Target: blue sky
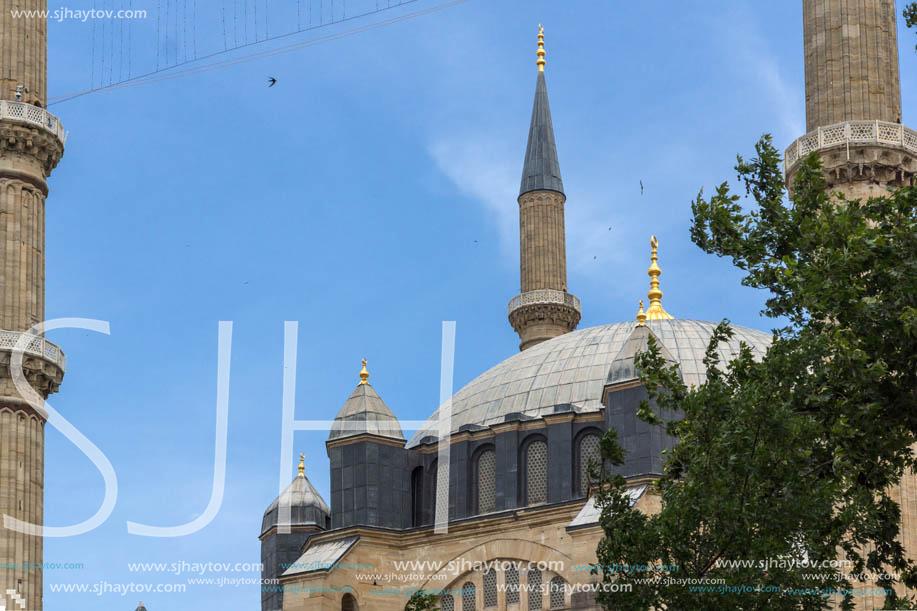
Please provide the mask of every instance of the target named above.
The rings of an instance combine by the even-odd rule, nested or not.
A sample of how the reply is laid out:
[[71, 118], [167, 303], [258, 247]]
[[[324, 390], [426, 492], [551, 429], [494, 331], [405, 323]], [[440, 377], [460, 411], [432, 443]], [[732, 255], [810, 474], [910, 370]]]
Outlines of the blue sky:
[[[45, 573], [45, 609], [132, 609], [142, 597], [152, 611], [210, 608], [256, 609], [260, 598], [259, 586], [191, 586], [181, 594], [59, 594], [50, 584], [185, 583], [187, 575], [131, 573], [128, 562], [258, 563], [261, 513], [279, 492], [283, 321], [300, 321], [296, 418], [331, 419], [357, 383], [361, 357], [368, 357], [372, 383], [400, 419], [425, 419], [438, 402], [441, 322], [457, 320], [455, 388], [517, 351], [518, 339], [506, 319], [506, 304], [519, 288], [516, 198], [535, 83], [536, 25], [545, 24], [548, 86], [567, 201], [568, 287], [583, 301], [583, 327], [631, 319], [646, 292], [650, 234], [659, 236], [665, 308], [677, 317], [721, 320], [767, 330], [771, 323], [758, 315], [765, 295], [744, 287], [729, 262], [702, 254], [689, 240], [690, 201], [700, 189], [735, 180], [735, 153], [749, 154], [761, 133], [770, 132], [781, 148], [804, 132], [801, 2], [643, 3], [575, 0], [570, 2], [474, 0], [439, 12], [298, 51], [184, 78], [85, 96], [50, 107], [70, 132], [66, 155], [52, 176], [47, 211], [47, 317], [83, 317], [110, 321], [111, 336], [70, 330], [50, 334], [70, 356], [65, 384], [50, 403], [106, 454], [118, 474], [118, 504], [104, 526], [82, 536], [45, 541], [45, 562], [83, 562], [84, 569]], [[104, 482], [92, 462], [51, 427], [46, 434], [45, 524], [63, 526], [90, 518], [101, 504]], [[218, 324], [234, 320], [226, 491], [220, 513], [209, 526], [191, 536], [161, 540], [127, 534], [126, 521], [161, 526], [182, 525], [202, 513], [212, 493]], [[49, 96], [86, 89], [95, 74], [91, 61], [92, 24], [68, 21], [49, 25]], [[917, 39], [898, 19], [904, 123], [917, 124]], [[307, 454], [307, 475], [328, 499], [328, 466], [323, 433], [299, 432], [293, 449]], [[132, 61], [149, 64], [156, 54], [149, 23], [137, 25]], [[215, 44], [216, 13], [199, 16], [201, 48]], [[287, 44], [346, 29], [334, 26], [283, 41]], [[251, 572], [204, 575], [256, 579]], [[436, 4], [422, 0], [394, 15]]]

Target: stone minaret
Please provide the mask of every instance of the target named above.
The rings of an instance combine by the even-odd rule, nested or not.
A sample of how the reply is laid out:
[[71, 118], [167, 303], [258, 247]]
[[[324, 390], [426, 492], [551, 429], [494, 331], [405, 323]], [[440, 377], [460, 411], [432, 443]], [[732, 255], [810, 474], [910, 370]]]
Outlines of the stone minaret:
[[[46, 10], [46, 0], [0, 0], [0, 175], [0, 513], [28, 523], [43, 525], [44, 424], [47, 414], [30, 406], [15, 388], [8, 368], [13, 349], [20, 337], [34, 325], [44, 321], [45, 201], [49, 191], [46, 180], [64, 152], [65, 134], [59, 121], [45, 110], [47, 61], [46, 19], [12, 16], [11, 10]], [[19, 568], [0, 568], [0, 597], [5, 598], [7, 609], [20, 608], [42, 610], [42, 572], [33, 566], [42, 562], [42, 538], [7, 530], [0, 525], [0, 565]], [[64, 373], [65, 357], [58, 347], [36, 335], [26, 343], [22, 359], [27, 381], [44, 397], [57, 390]]]
[[580, 301], [567, 291], [564, 216], [565, 198], [557, 154], [544, 73], [545, 57], [543, 29], [539, 26], [537, 61], [538, 70], [535, 97], [518, 201], [520, 213], [520, 256], [521, 292], [509, 302], [509, 320], [521, 339], [520, 350], [524, 350], [541, 342], [566, 333], [576, 328], [581, 316]]
[[807, 134], [801, 137], [786, 150], [785, 161], [788, 186], [792, 186], [799, 160], [808, 153], [817, 150], [821, 156], [829, 186], [850, 199], [882, 195], [887, 189], [911, 184], [917, 169], [917, 132], [902, 126], [895, 7], [895, 0], [860, 0], [856, 3], [837, 0], [803, 0]]

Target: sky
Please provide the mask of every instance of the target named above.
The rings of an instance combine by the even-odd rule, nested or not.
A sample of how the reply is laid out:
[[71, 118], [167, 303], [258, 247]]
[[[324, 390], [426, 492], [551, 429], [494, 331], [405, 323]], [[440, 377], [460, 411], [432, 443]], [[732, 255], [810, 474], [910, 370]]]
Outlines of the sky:
[[[677, 317], [734, 323], [768, 331], [774, 322], [759, 316], [766, 295], [743, 286], [730, 262], [704, 254], [689, 241], [690, 202], [700, 191], [734, 179], [736, 154], [750, 155], [759, 136], [769, 132], [781, 149], [805, 131], [801, 2], [724, 2], [644, 3], [601, 0], [471, 0], [433, 13], [246, 63], [150, 84], [85, 95], [50, 107], [69, 131], [65, 156], [53, 174], [47, 206], [47, 318], [78, 317], [109, 321], [111, 335], [64, 329], [48, 334], [69, 356], [66, 379], [50, 403], [105, 454], [117, 474], [117, 505], [103, 525], [83, 535], [45, 540], [45, 563], [82, 563], [83, 569], [45, 571], [45, 609], [133, 609], [141, 598], [150, 610], [259, 609], [259, 585], [188, 585], [188, 573], [131, 571], [128, 563], [258, 563], [261, 514], [277, 495], [281, 469], [291, 477], [299, 452], [306, 453], [306, 475], [329, 500], [326, 432], [296, 432], [292, 454], [280, 456], [284, 321], [299, 321], [296, 419], [332, 419], [357, 384], [361, 358], [368, 358], [373, 386], [401, 420], [424, 420], [438, 406], [442, 322], [456, 320], [455, 389], [518, 351], [518, 338], [506, 319], [506, 304], [518, 291], [518, 188], [535, 84], [537, 25], [545, 25], [548, 88], [565, 191], [569, 290], [583, 301], [582, 328], [632, 319], [648, 288], [649, 237], [658, 235], [664, 307]], [[84, 521], [97, 512], [104, 495], [103, 478], [90, 459], [50, 426], [46, 432], [45, 525], [62, 526]], [[239, 19], [222, 32], [230, 0], [182, 13], [182, 37], [156, 37], [156, 12], [131, 24], [131, 75], [190, 53], [201, 55], [241, 36]], [[97, 22], [67, 20], [49, 23], [49, 97], [64, 96], [106, 81], [102, 58], [116, 56]], [[221, 508], [211, 523], [193, 535], [160, 539], [127, 534], [126, 521], [163, 527], [185, 524], [204, 512], [213, 487], [218, 321], [233, 321], [226, 485]], [[306, 41], [442, 4], [442, 0], [419, 0], [409, 5], [211, 58], [210, 62]], [[903, 121], [917, 127], [917, 36], [903, 27], [898, 2]], [[59, 593], [53, 585], [186, 585], [179, 593]], [[257, 571], [210, 571], [201, 577], [257, 580]], [[289, 15], [255, 25], [274, 35], [291, 27]], [[93, 8], [92, 0], [73, 0], [70, 9]]]

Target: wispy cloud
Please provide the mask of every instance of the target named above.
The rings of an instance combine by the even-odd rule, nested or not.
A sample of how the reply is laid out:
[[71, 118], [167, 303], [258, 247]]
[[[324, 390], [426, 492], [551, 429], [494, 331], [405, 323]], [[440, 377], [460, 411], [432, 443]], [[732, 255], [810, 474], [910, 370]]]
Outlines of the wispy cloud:
[[[427, 148], [439, 168], [461, 192], [481, 204], [496, 225], [500, 241], [500, 251], [509, 263], [518, 261], [518, 209], [517, 200], [524, 144], [512, 147], [513, 138], [495, 132], [471, 133], [463, 131], [459, 134], [440, 134]], [[607, 185], [601, 186], [578, 185], [567, 189], [570, 201], [565, 211], [568, 269], [588, 276], [595, 270], [607, 270], [606, 263], [618, 264], [630, 259], [630, 254], [617, 238], [623, 233], [627, 234], [631, 219], [621, 213], [623, 208], [614, 205], [614, 190]], [[602, 259], [602, 265], [597, 267], [595, 263], [597, 257]], [[595, 175], [602, 176], [601, 172], [596, 170]]]
[[747, 9], [736, 8], [722, 15], [718, 31], [729, 33], [723, 40], [736, 72], [746, 79], [745, 86], [763, 95], [768, 101], [779, 128], [774, 134], [776, 142], [789, 142], [805, 132], [804, 98], [801, 86], [791, 84], [786, 78], [787, 66], [777, 59], [773, 41], [764, 36], [756, 19]]

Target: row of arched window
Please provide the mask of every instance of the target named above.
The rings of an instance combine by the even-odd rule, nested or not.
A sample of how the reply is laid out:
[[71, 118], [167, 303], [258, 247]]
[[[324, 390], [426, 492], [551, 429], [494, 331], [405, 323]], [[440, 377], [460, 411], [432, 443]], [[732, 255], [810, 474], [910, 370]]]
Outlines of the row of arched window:
[[[524, 499], [524, 505], [529, 506], [548, 503], [548, 474], [549, 460], [547, 439], [539, 433], [528, 437], [520, 448], [520, 498]], [[497, 463], [495, 450], [492, 444], [479, 449], [472, 457], [471, 490], [473, 498], [472, 510], [474, 514], [484, 514], [496, 511], [496, 485]], [[600, 460], [599, 444], [601, 431], [591, 429], [577, 437], [574, 449], [574, 464], [572, 477], [575, 496], [586, 497], [590, 483], [589, 464], [598, 464]], [[411, 481], [413, 526], [421, 526], [425, 520], [429, 521], [435, 506], [434, 501], [438, 493], [437, 482], [437, 466], [435, 461], [427, 472], [431, 480], [424, 486], [425, 471], [421, 466], [412, 471]]]
[[[461, 600], [461, 611], [475, 611], [477, 607], [477, 593], [475, 584], [469, 581], [462, 586], [460, 595], [445, 595], [440, 599], [441, 611], [458, 611], [456, 597]], [[541, 611], [544, 607], [543, 576], [541, 571], [537, 569], [527, 570], [527, 610], [532, 611]], [[498, 608], [496, 572], [492, 569], [483, 574], [483, 609]], [[565, 582], [560, 576], [556, 576], [549, 582], [548, 595], [549, 609], [563, 609], [565, 602]], [[518, 570], [514, 567], [508, 567], [505, 575], [506, 585], [505, 592], [507, 605], [520, 603], [520, 591]]]
[[[522, 446], [520, 472], [524, 475], [521, 484], [521, 496], [527, 506], [548, 503], [548, 447], [546, 439], [539, 435], [529, 437]], [[474, 460], [474, 483], [476, 495], [475, 513], [482, 514], [496, 511], [496, 453], [492, 446], [478, 451]], [[586, 496], [590, 482], [589, 465], [600, 463], [600, 452], [599, 447], [600, 433], [591, 431], [579, 436], [575, 451], [574, 469], [575, 473], [574, 486], [580, 497]]]

